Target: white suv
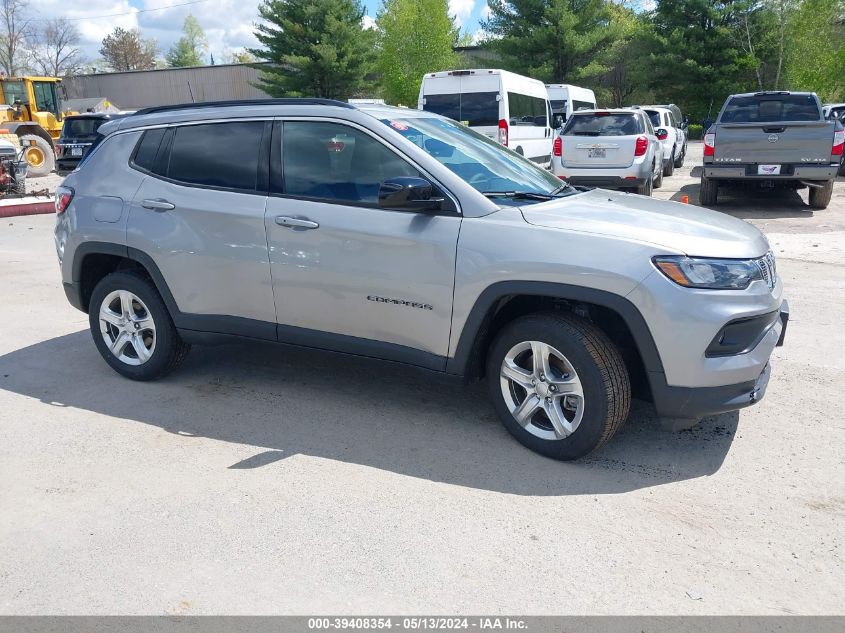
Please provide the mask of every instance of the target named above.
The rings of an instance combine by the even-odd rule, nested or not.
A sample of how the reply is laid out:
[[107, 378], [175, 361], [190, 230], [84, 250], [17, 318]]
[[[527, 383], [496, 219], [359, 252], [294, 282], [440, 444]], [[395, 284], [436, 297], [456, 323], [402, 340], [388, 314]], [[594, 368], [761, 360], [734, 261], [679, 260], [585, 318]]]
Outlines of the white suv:
[[663, 176], [672, 176], [674, 168], [683, 166], [687, 147], [687, 135], [682, 127], [686, 124], [678, 120], [673, 108], [666, 106], [640, 106], [647, 114], [659, 138], [663, 144], [664, 167]]

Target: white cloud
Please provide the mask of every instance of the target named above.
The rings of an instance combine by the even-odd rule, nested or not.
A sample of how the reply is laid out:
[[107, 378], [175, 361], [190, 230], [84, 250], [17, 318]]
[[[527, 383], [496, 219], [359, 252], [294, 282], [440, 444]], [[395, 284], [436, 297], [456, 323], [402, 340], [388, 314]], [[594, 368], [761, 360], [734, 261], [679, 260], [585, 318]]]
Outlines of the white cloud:
[[490, 15], [491, 11], [489, 4], [485, 3], [480, 12], [480, 18], [483, 19], [488, 19]]
[[[209, 44], [209, 52], [215, 54], [216, 61], [222, 61], [223, 52], [256, 46], [257, 42], [254, 36], [254, 23], [258, 21], [257, 2], [238, 0], [210, 0], [193, 5], [169, 8], [141, 13], [126, 0], [88, 0], [83, 4], [76, 5], [59, 0], [30, 0], [30, 9], [36, 18], [66, 17], [70, 19], [115, 14], [129, 14], [112, 17], [80, 19], [74, 21], [81, 34], [80, 48], [89, 60], [98, 59], [102, 39], [118, 26], [127, 29], [140, 28], [144, 37], [154, 37], [158, 42], [161, 56], [181, 37], [184, 19], [190, 13], [196, 17], [206, 34]], [[138, 5], [145, 9], [155, 9], [166, 4], [167, 0], [142, 0]]]
[[478, 45], [488, 40], [490, 35], [483, 29], [479, 28], [472, 36], [472, 45]]
[[365, 30], [377, 28], [376, 24], [376, 20], [370, 16], [365, 14], [362, 19], [362, 26]]
[[475, 0], [449, 0], [449, 12], [454, 18], [457, 26], [461, 26], [471, 15], [475, 5]]

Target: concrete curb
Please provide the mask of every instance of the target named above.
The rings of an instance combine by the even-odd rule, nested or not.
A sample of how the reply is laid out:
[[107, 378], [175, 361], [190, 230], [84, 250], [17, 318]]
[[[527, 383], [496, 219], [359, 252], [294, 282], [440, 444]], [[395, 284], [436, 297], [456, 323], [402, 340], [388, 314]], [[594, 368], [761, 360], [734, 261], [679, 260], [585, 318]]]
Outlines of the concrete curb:
[[23, 216], [30, 215], [55, 213], [55, 203], [51, 200], [44, 200], [43, 198], [34, 200], [27, 200], [25, 197], [18, 200], [7, 200], [0, 204], [0, 218]]

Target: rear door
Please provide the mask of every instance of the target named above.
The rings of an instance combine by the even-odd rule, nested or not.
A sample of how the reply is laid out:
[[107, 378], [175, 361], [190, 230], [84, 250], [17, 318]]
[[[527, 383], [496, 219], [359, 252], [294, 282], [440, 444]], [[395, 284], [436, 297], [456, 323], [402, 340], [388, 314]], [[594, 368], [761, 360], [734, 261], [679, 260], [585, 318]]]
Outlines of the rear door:
[[640, 124], [634, 113], [621, 113], [600, 112], [596, 113], [576, 113], [571, 116], [562, 134], [562, 164], [568, 167], [604, 169], [626, 167], [633, 163], [637, 136], [641, 134]]
[[191, 315], [241, 317], [242, 321], [198, 319], [196, 328], [230, 332], [234, 322], [247, 328], [237, 333], [275, 338], [275, 315], [264, 221], [267, 192], [267, 159], [260, 160], [262, 150], [267, 151], [272, 123], [256, 120], [196, 124], [146, 131], [132, 158], [132, 167], [147, 174], [132, 202], [127, 233], [127, 244], [144, 252], [152, 258], [164, 277], [180, 311]]
[[832, 123], [823, 119], [816, 98], [811, 95], [772, 94], [737, 97], [732, 97], [724, 108], [717, 123], [714, 162], [772, 164], [799, 163], [829, 163], [833, 136]]

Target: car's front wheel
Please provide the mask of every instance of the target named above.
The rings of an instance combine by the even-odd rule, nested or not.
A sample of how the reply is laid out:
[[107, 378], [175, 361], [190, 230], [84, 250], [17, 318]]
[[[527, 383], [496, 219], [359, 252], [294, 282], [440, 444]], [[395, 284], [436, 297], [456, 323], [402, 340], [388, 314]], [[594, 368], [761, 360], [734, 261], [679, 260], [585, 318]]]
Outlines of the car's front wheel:
[[96, 345], [103, 358], [115, 371], [128, 378], [142, 381], [155, 379], [165, 375], [177, 367], [184, 359], [190, 348], [179, 336], [165, 305], [158, 292], [149, 279], [134, 272], [126, 271], [109, 274], [96, 285], [89, 302], [89, 325]]
[[586, 455], [608, 441], [623, 424], [629, 413], [631, 393], [629, 376], [619, 351], [606, 335], [593, 324], [576, 316], [562, 313], [538, 313], [516, 319], [503, 328], [489, 350], [486, 369], [489, 391], [496, 411], [508, 431], [525, 446], [546, 456], [561, 460], [574, 460]]

